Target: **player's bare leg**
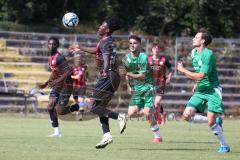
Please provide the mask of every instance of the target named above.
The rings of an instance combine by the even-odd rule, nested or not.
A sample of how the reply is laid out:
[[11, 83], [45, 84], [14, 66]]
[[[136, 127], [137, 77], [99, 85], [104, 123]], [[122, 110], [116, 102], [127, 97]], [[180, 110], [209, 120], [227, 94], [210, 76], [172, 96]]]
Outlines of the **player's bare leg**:
[[154, 110], [153, 108], [145, 107], [143, 110], [144, 113], [147, 118], [148, 116], [148, 120], [151, 127], [152, 131], [154, 135], [154, 137], [152, 141], [157, 143], [162, 142], [162, 138], [160, 133], [160, 129], [155, 118], [154, 114]]
[[54, 133], [48, 136], [51, 137], [60, 137], [62, 136], [61, 133], [59, 126], [57, 112], [56, 114], [55, 106], [57, 102], [57, 98], [50, 98], [49, 101], [48, 106], [48, 110], [52, 126], [54, 129]]
[[196, 113], [196, 109], [192, 107], [186, 107], [183, 114], [183, 119], [189, 122], [196, 123], [207, 123], [208, 119], [207, 121], [207, 117]]
[[157, 96], [156, 94], [154, 102], [155, 110], [155, 114], [154, 112], [155, 118], [156, 120], [159, 125], [160, 125], [164, 122], [163, 121], [161, 113], [161, 109], [160, 102], [162, 98], [161, 96]]
[[207, 114], [208, 120], [208, 124], [211, 129], [212, 130], [214, 135], [217, 137], [220, 142], [220, 146], [221, 145], [218, 151], [218, 152], [223, 153], [225, 153], [230, 152], [230, 148], [227, 142], [226, 142], [222, 128], [217, 122], [216, 124], [216, 117], [218, 116], [217, 114], [212, 112], [208, 112]]

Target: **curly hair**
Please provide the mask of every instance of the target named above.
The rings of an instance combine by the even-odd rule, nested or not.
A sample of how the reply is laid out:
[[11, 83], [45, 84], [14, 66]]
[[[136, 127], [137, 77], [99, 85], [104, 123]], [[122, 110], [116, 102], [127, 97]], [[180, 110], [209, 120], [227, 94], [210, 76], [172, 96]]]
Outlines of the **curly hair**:
[[106, 22], [108, 27], [110, 31], [110, 33], [112, 33], [117, 30], [118, 30], [122, 27], [122, 23], [120, 19], [116, 17], [111, 17], [105, 20], [105, 22]]
[[51, 37], [48, 38], [48, 42], [51, 40], [53, 40], [57, 45], [58, 48], [60, 44], [59, 41], [60, 40], [56, 37], [51, 36]]

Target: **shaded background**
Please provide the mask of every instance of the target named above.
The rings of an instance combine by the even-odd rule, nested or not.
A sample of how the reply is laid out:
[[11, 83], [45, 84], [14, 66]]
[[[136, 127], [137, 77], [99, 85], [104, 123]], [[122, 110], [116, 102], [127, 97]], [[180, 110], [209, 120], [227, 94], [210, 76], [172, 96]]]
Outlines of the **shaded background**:
[[80, 23], [79, 28], [70, 32], [89, 32], [87, 33], [95, 32], [96, 28], [93, 26], [97, 26], [106, 17], [114, 15], [120, 17], [124, 23], [122, 33], [134, 30], [134, 31], [142, 34], [155, 35], [159, 36], [163, 35], [172, 36], [189, 36], [194, 34], [199, 27], [203, 26], [207, 26], [214, 37], [240, 37], [240, 27], [240, 1], [236, 0], [152, 0], [90, 0], [40, 0], [0, 0], [0, 29], [3, 30], [34, 31], [43, 32], [69, 32], [69, 30], [64, 29], [61, 23], [61, 19], [64, 13], [71, 11], [77, 13], [80, 19]]

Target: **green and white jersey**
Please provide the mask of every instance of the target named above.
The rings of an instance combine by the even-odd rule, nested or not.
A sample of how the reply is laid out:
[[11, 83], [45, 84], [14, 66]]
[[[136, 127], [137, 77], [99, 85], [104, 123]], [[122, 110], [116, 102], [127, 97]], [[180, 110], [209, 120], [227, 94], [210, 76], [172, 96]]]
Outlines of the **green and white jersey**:
[[137, 56], [133, 58], [131, 55], [131, 53], [126, 54], [122, 60], [125, 67], [127, 71], [135, 74], [141, 74], [139, 73], [145, 74], [146, 78], [143, 80], [133, 79], [134, 85], [134, 90], [137, 91], [143, 91], [148, 90], [153, 88], [153, 75], [151, 70], [148, 64], [148, 59], [146, 54], [142, 52], [140, 52]]
[[191, 54], [193, 67], [194, 67], [195, 71], [199, 73], [204, 73], [206, 74], [204, 79], [202, 80], [197, 81], [198, 90], [200, 91], [212, 89], [218, 87], [220, 84], [218, 77], [218, 74], [216, 60], [216, 56], [213, 52], [213, 51], [207, 48], [205, 48], [205, 49], [200, 52], [202, 53], [197, 53], [196, 49], [193, 49]]

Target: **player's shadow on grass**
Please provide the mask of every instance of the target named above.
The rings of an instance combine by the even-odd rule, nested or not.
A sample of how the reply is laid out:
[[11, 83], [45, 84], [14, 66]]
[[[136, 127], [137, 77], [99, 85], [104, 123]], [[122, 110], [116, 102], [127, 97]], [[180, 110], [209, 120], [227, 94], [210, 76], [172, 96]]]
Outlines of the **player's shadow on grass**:
[[123, 149], [123, 148], [119, 150], [133, 150], [148, 151], [162, 151], [160, 150], [165, 151], [207, 151], [210, 149], [205, 148], [207, 149], [192, 148], [157, 148], [159, 149], [153, 148], [125, 148]]
[[204, 141], [206, 142], [200, 141], [202, 142], [196, 141], [192, 142], [188, 141], [189, 142], [183, 141], [167, 141], [163, 143], [183, 143], [192, 144], [196, 143], [205, 144], [217, 144], [216, 142], [212, 142], [206, 141], [208, 142]]

